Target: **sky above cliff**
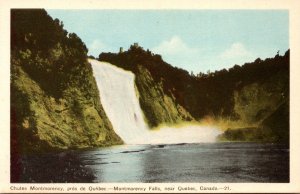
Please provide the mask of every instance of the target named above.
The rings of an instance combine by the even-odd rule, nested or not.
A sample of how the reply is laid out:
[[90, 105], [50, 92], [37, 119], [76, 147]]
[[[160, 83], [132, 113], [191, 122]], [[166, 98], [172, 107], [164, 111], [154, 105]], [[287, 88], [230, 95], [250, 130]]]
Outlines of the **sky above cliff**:
[[182, 68], [194, 73], [218, 70], [225, 68], [229, 68], [236, 64], [242, 65], [246, 62], [251, 62], [259, 57], [262, 59], [275, 56], [279, 49], [281, 56], [289, 47], [289, 22], [288, 11], [282, 10], [168, 10], [47, 10], [47, 11], [51, 17], [56, 18], [63, 21], [65, 29], [69, 32], [75, 32], [83, 41], [87, 46], [90, 54], [96, 57], [102, 52], [118, 52], [120, 47], [123, 47], [126, 51], [132, 43], [137, 42], [145, 49], [149, 49], [156, 54], [161, 54], [163, 59], [174, 66]]

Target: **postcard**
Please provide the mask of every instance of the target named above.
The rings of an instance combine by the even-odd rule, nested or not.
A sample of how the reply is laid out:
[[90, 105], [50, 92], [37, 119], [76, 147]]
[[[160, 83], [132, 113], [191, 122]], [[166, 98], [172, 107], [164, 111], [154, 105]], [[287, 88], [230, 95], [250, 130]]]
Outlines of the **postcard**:
[[300, 192], [299, 123], [298, 119], [299, 99], [298, 88], [300, 27], [298, 23], [300, 5], [296, 0], [284, 1], [271, 0], [267, 1], [160, 1], [57, 1], [1, 1], [1, 92], [0, 96], [1, 116], [0, 192], [11, 193], [247, 193], [295, 193]]

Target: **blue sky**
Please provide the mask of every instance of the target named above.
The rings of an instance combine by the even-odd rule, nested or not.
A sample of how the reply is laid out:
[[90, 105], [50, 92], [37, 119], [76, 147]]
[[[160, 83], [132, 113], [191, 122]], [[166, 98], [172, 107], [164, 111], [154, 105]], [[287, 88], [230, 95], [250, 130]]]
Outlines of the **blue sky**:
[[97, 57], [102, 52], [118, 52], [120, 46], [127, 50], [133, 42], [137, 42], [143, 47], [161, 55], [165, 61], [175, 66], [194, 72], [194, 73], [212, 71], [231, 67], [236, 64], [242, 65], [246, 62], [250, 62], [259, 57], [262, 59], [269, 57], [273, 57], [279, 49], [281, 56], [289, 47], [289, 22], [288, 11], [284, 10], [48, 10], [47, 11], [53, 18], [57, 18], [63, 21], [65, 29], [69, 32], [75, 32], [85, 43], [89, 49], [89, 53]]

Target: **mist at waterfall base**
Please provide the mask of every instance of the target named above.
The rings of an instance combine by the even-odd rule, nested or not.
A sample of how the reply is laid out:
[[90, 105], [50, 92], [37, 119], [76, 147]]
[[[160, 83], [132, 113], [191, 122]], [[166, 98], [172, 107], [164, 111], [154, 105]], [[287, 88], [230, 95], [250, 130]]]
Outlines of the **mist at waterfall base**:
[[127, 144], [165, 144], [188, 143], [214, 142], [216, 138], [221, 132], [213, 127], [194, 125], [188, 125], [181, 127], [170, 127], [168, 126], [162, 127], [156, 130], [149, 130], [144, 120], [143, 112], [140, 107], [137, 91], [134, 81], [135, 77], [133, 73], [122, 69], [105, 62], [100, 62], [92, 59], [88, 61], [92, 64], [93, 71], [100, 93], [101, 102], [106, 113], [112, 124], [115, 131], [123, 140]]

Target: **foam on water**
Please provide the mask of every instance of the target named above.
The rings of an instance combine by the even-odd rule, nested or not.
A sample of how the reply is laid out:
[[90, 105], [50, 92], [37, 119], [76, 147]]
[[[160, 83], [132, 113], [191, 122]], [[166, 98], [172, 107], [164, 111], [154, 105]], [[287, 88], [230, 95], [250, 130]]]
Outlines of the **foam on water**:
[[217, 135], [220, 134], [219, 130], [211, 127], [207, 127], [192, 125], [179, 128], [163, 127], [158, 130], [150, 130], [146, 124], [143, 117], [143, 113], [140, 107], [139, 100], [136, 93], [134, 80], [135, 76], [132, 72], [124, 70], [108, 63], [95, 60], [89, 59], [93, 69], [94, 74], [100, 94], [101, 102], [108, 117], [112, 124], [114, 130], [122, 139], [127, 144], [160, 144], [185, 143], [214, 142]]

